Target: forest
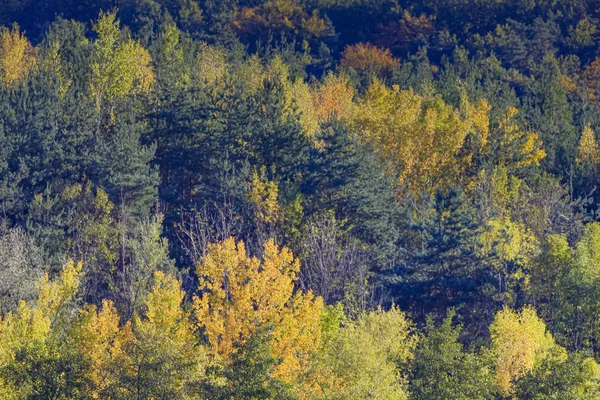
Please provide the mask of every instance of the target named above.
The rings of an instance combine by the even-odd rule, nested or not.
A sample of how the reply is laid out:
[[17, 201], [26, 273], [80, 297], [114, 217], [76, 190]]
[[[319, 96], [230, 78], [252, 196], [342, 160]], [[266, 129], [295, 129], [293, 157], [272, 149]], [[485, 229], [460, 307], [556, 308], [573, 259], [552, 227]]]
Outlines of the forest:
[[311, 400], [600, 400], [600, 23], [600, 0], [1, 0], [0, 5], [0, 398], [10, 400], [124, 399]]

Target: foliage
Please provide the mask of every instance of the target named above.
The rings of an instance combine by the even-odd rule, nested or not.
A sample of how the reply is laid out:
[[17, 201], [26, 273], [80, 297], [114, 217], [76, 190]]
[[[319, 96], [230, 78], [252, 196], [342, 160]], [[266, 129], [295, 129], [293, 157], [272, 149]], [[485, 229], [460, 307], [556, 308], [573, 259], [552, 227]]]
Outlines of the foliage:
[[411, 369], [410, 390], [412, 399], [429, 399], [433, 398], [442, 399], [448, 398], [463, 399], [489, 399], [496, 390], [494, 378], [488, 361], [484, 355], [471, 353], [465, 350], [463, 345], [458, 341], [462, 327], [453, 325], [454, 311], [450, 311], [446, 317], [440, 325], [436, 325], [432, 317], [428, 318], [424, 336], [420, 341], [415, 353], [415, 360]]
[[521, 311], [516, 311], [506, 308], [496, 314], [494, 321], [489, 328], [492, 341], [492, 351], [497, 358], [496, 373], [496, 380], [503, 393], [508, 394], [514, 392], [513, 381], [536, 369], [545, 359], [566, 359], [566, 351], [555, 343], [550, 333], [546, 331], [546, 326], [543, 321], [538, 318], [535, 309], [525, 306]]
[[403, 313], [395, 306], [388, 311], [378, 310], [360, 315], [356, 321], [346, 321], [342, 327], [327, 335], [318, 355], [317, 370], [308, 381], [315, 386], [315, 398], [352, 399], [374, 398], [379, 399], [408, 399], [406, 383], [406, 367], [413, 357], [413, 351], [417, 341], [413, 334], [413, 326]]
[[0, 82], [9, 87], [13, 87], [26, 77], [36, 62], [35, 50], [24, 34], [20, 32], [19, 26], [16, 23], [11, 29], [3, 28], [0, 31]]
[[344, 0], [4, 0], [0, 6], [0, 397], [21, 399], [374, 398], [597, 398], [600, 306], [599, 150], [595, 133], [600, 125], [600, 65], [597, 3], [588, 1]]
[[272, 239], [265, 243], [262, 261], [255, 257], [248, 258], [243, 241], [237, 243], [231, 237], [222, 243], [210, 246], [208, 253], [202, 263], [197, 266], [199, 281], [200, 295], [193, 300], [199, 325], [210, 344], [211, 354], [215, 357], [227, 357], [234, 352], [234, 343], [244, 343], [263, 325], [274, 325], [271, 346], [274, 357], [282, 357], [282, 363], [275, 368], [275, 375], [290, 383], [305, 369], [310, 355], [319, 345], [320, 333], [317, 323], [323, 306], [322, 299], [314, 296], [310, 291], [305, 294], [298, 290], [293, 290], [300, 264], [286, 247], [279, 250]]

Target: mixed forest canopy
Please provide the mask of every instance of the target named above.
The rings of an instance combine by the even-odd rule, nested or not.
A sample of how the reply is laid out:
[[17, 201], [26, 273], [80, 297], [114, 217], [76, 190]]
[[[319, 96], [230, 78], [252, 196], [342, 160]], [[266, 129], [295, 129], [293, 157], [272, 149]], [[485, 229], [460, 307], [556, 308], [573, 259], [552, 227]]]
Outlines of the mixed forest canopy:
[[593, 0], [0, 0], [0, 399], [186, 399], [599, 400], [600, 391], [600, 143], [600, 2]]

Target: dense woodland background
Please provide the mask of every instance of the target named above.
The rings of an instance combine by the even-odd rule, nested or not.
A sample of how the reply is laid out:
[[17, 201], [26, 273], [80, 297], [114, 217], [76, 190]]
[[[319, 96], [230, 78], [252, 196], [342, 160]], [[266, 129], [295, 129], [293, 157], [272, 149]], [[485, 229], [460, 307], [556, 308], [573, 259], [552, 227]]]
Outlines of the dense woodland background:
[[600, 0], [5, 0], [0, 2], [0, 398], [14, 399], [600, 399], [600, 149], [595, 132], [600, 132]]

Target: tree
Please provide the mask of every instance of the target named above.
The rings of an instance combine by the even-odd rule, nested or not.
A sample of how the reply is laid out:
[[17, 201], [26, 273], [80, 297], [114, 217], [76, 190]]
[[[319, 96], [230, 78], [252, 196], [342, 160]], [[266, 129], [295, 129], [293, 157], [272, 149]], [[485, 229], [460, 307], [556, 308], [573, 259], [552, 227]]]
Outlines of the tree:
[[515, 120], [518, 111], [515, 107], [509, 106], [497, 123], [497, 127], [491, 131], [489, 145], [490, 156], [494, 165], [503, 165], [511, 171], [517, 171], [529, 166], [537, 166], [546, 155], [541, 143], [538, 138], [538, 134], [534, 132], [528, 132], [521, 128]]
[[273, 325], [273, 333], [270, 345], [274, 356], [283, 358], [281, 364], [275, 367], [274, 376], [288, 382], [293, 382], [299, 373], [307, 369], [310, 355], [319, 346], [320, 334], [318, 323], [323, 305], [322, 298], [313, 296], [312, 292], [303, 293], [299, 290], [293, 290], [300, 264], [286, 247], [279, 250], [272, 239], [265, 243], [262, 261], [255, 257], [248, 258], [243, 242], [236, 243], [231, 237], [223, 242], [209, 246], [208, 255], [197, 266], [200, 294], [194, 298], [194, 307], [199, 327], [209, 343], [211, 355], [216, 358], [226, 358], [235, 351], [234, 344], [238, 342], [243, 344], [263, 325]]
[[34, 398], [68, 398], [77, 394], [86, 385], [83, 376], [83, 365], [76, 355], [69, 351], [69, 339], [66, 335], [70, 322], [69, 305], [79, 286], [82, 266], [71, 261], [63, 267], [57, 280], [50, 281], [46, 273], [37, 284], [37, 300], [29, 304], [21, 300], [15, 313], [10, 312], [0, 319], [0, 394], [7, 399]]
[[494, 378], [489, 369], [488, 361], [485, 356], [471, 353], [465, 350], [462, 344], [458, 341], [462, 327], [453, 325], [454, 311], [450, 311], [441, 324], [436, 326], [433, 316], [428, 318], [424, 334], [416, 348], [412, 365], [409, 390], [412, 399], [419, 400], [433, 399], [482, 400], [491, 398], [496, 390]]
[[116, 266], [111, 290], [122, 318], [126, 320], [131, 319], [136, 312], [141, 312], [152, 286], [152, 278], [155, 272], [159, 270], [170, 274], [175, 269], [173, 260], [169, 258], [168, 240], [162, 237], [162, 224], [163, 218], [161, 214], [157, 214], [143, 220], [129, 229], [121, 239], [125, 241], [121, 249], [125, 253], [121, 254], [121, 262]]
[[413, 358], [413, 351], [416, 344], [416, 337], [412, 335], [414, 327], [406, 315], [395, 306], [388, 311], [379, 310], [362, 313], [355, 321], [344, 319], [342, 328], [334, 327], [325, 338], [317, 356], [318, 361], [316, 371], [311, 372], [308, 382], [314, 393], [310, 398], [361, 399], [367, 398], [382, 399], [408, 399], [408, 389], [405, 382], [407, 365]]
[[489, 329], [492, 342], [491, 350], [497, 359], [496, 370], [496, 380], [502, 392], [506, 395], [514, 393], [514, 381], [539, 367], [544, 360], [551, 359], [564, 360], [567, 352], [561, 347], [555, 344], [551, 334], [546, 330], [546, 326], [542, 320], [538, 318], [535, 309], [525, 306], [520, 312], [505, 308], [497, 313]]
[[14, 88], [20, 81], [26, 77], [36, 62], [35, 50], [23, 33], [21, 33], [17, 24], [14, 24], [11, 30], [4, 27], [0, 29], [0, 82], [10, 88]]
[[132, 375], [119, 376], [128, 387], [130, 397], [147, 399], [158, 398], [185, 399], [190, 398], [193, 388], [204, 374], [207, 353], [204, 347], [200, 345], [194, 333], [195, 329], [189, 312], [182, 309], [182, 303], [185, 293], [181, 288], [181, 282], [174, 277], [166, 275], [158, 270], [154, 275], [154, 284], [152, 290], [147, 296], [145, 317], [134, 315], [132, 328], [134, 336], [134, 342], [128, 344], [128, 353], [132, 361]]
[[103, 300], [100, 311], [95, 305], [88, 305], [80, 310], [78, 320], [73, 329], [73, 333], [78, 351], [88, 362], [88, 367], [86, 371], [86, 377], [92, 382], [87, 394], [92, 398], [103, 398], [112, 396], [122, 398], [126, 397], [126, 388], [120, 386], [121, 375], [131, 374], [131, 358], [126, 352], [126, 347], [133, 339], [130, 320], [120, 327], [120, 317], [111, 300]]
[[85, 266], [85, 272], [82, 292], [85, 298], [92, 302], [98, 303], [106, 294], [113, 279], [112, 272], [119, 258], [118, 247], [119, 233], [113, 217], [113, 205], [105, 191], [93, 186], [89, 181], [84, 184], [74, 184], [63, 187], [61, 192], [57, 193], [50, 187], [44, 192], [36, 195], [30, 207], [27, 224], [39, 243], [48, 254], [52, 254], [54, 259], [46, 260], [56, 264], [64, 257], [71, 257], [82, 260]]
[[234, 344], [236, 350], [232, 353], [224, 366], [213, 368], [214, 370], [201, 385], [201, 396], [217, 400], [240, 399], [295, 399], [291, 386], [280, 380], [273, 377], [274, 369], [282, 360], [274, 357], [270, 346], [272, 329], [268, 326], [259, 328], [246, 342]]
[[419, 321], [424, 321], [426, 314], [434, 313], [441, 316], [448, 307], [455, 307], [460, 318], [470, 332], [480, 332], [487, 326], [498, 306], [497, 301], [494, 297], [494, 276], [489, 264], [480, 256], [478, 238], [485, 228], [477, 217], [475, 208], [461, 191], [454, 189], [447, 193], [439, 192], [424, 211], [425, 215], [408, 226], [407, 238], [416, 241], [415, 247], [404, 262], [395, 267], [386, 277], [396, 302], [414, 313], [413, 317]]
[[576, 162], [579, 167], [583, 169], [595, 169], [600, 161], [600, 150], [596, 141], [594, 132], [588, 123], [584, 128], [582, 132], [577, 150]]
[[558, 398], [568, 400], [587, 400], [595, 399], [600, 389], [600, 367], [593, 358], [580, 353], [570, 354], [567, 360], [558, 361], [554, 360], [546, 361], [538, 368], [517, 381], [515, 387], [515, 396], [520, 399], [525, 398], [535, 400], [548, 400]]
[[471, 163], [472, 154], [465, 152], [467, 138], [473, 135], [476, 146], [486, 145], [489, 124], [487, 114], [489, 107], [485, 101], [481, 101], [477, 106], [471, 106], [464, 100], [462, 110], [457, 110], [447, 104], [439, 97], [423, 97], [411, 90], [403, 91], [397, 85], [389, 89], [376, 80], [367, 90], [350, 122], [354, 134], [361, 140], [372, 145], [389, 173], [396, 178], [399, 185], [404, 185], [413, 191], [423, 190], [430, 193], [438, 189], [461, 183], [459, 179], [464, 176]]
[[43, 254], [33, 239], [20, 227], [9, 228], [6, 221], [0, 221], [0, 315], [4, 315], [8, 312], [14, 312], [18, 306], [19, 302], [23, 300], [30, 302], [35, 299], [36, 292], [35, 283], [41, 278], [45, 268], [43, 258]]
[[340, 62], [341, 67], [345, 69], [351, 74], [357, 74], [364, 84], [368, 84], [374, 79], [385, 79], [391, 77], [393, 71], [399, 67], [399, 60], [393, 57], [389, 49], [381, 49], [369, 43], [359, 43], [355, 45], [347, 46], [342, 53], [342, 58]]
[[154, 79], [154, 74], [151, 64], [151, 56], [140, 44], [130, 39], [124, 40], [120, 38], [121, 33], [115, 11], [108, 13], [101, 13], [94, 29], [98, 36], [94, 44], [94, 48], [90, 67], [91, 71], [90, 92], [98, 110], [107, 109], [111, 119], [115, 119], [113, 113], [116, 102], [129, 94], [144, 93], [149, 91]]
[[206, 353], [194, 334], [194, 325], [190, 318], [190, 313], [182, 309], [183, 293], [179, 280], [158, 271], [153, 274], [154, 283], [145, 303], [145, 315], [135, 314], [133, 319], [121, 324], [119, 316], [112, 302], [105, 299], [99, 312], [93, 304], [82, 310], [75, 333], [80, 351], [89, 362], [88, 377], [93, 383], [93, 388], [89, 393], [92, 398], [148, 399], [157, 398], [192, 399], [193, 386], [198, 384], [204, 373]]
[[580, 240], [571, 248], [566, 237], [562, 235], [553, 235], [548, 238], [542, 253], [532, 266], [531, 277], [529, 292], [533, 300], [539, 303], [540, 314], [547, 320], [557, 339], [569, 349], [578, 350], [588, 349], [596, 351], [600, 335], [595, 318], [591, 317], [600, 309], [600, 291], [598, 290], [600, 258], [597, 253], [597, 249], [600, 244], [600, 225], [592, 223], [586, 226]]

